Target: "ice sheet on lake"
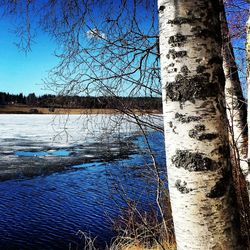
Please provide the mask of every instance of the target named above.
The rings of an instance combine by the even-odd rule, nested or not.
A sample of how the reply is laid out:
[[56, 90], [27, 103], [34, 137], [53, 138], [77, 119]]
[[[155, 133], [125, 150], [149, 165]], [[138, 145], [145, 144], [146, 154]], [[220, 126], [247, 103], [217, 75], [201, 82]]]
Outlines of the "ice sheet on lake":
[[[2, 114], [0, 117], [0, 178], [4, 179], [6, 176], [20, 174], [20, 175], [27, 174], [33, 175], [45, 171], [53, 171], [88, 162], [101, 160], [105, 157], [112, 157], [112, 154], [117, 155], [126, 154], [126, 146], [128, 151], [133, 149], [131, 143], [125, 139], [132, 135], [140, 133], [140, 129], [138, 125], [133, 122], [128, 122], [128, 117], [121, 115], [30, 115], [16, 115]], [[154, 119], [157, 124], [161, 123], [161, 117], [157, 116]], [[52, 152], [70, 152], [70, 154], [58, 154]], [[152, 117], [144, 116], [143, 120], [152, 119]]]

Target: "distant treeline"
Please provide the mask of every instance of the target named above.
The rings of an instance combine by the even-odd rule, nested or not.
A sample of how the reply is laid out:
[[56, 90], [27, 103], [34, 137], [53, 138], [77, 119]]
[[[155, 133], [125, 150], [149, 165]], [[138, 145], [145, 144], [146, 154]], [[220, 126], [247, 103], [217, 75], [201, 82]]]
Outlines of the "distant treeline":
[[148, 109], [150, 110], [155, 109], [160, 110], [162, 106], [161, 98], [153, 97], [131, 97], [101, 96], [97, 97], [89, 96], [68, 96], [52, 95], [48, 94], [40, 96], [36, 96], [33, 92], [27, 96], [26, 96], [21, 93], [16, 95], [2, 92], [0, 92], [0, 105], [23, 104], [34, 107], [35, 106], [39, 107], [54, 108], [86, 108], [90, 109], [93, 108], [97, 109], [102, 108], [108, 108], [115, 109], [113, 108], [125, 109], [129, 108], [134, 109]]

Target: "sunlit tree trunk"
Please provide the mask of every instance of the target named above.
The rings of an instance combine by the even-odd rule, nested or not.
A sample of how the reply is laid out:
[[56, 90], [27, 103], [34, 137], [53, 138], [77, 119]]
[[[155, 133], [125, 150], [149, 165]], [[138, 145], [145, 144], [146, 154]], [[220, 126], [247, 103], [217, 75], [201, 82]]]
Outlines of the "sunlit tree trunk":
[[248, 168], [247, 159], [247, 145], [248, 141], [247, 134], [247, 110], [246, 103], [244, 98], [238, 73], [238, 69], [236, 64], [235, 59], [233, 48], [231, 42], [224, 8], [222, 8], [221, 15], [222, 41], [222, 45], [223, 67], [226, 79], [225, 84], [225, 95], [227, 115], [228, 120], [229, 124], [229, 131], [232, 147], [231, 152], [236, 161], [235, 163], [236, 167], [239, 165], [243, 174], [244, 174], [247, 186], [249, 198], [250, 196], [250, 173]]
[[[247, 67], [247, 76], [248, 94], [248, 119], [248, 136], [250, 132], [250, 98], [250, 15], [249, 17], [246, 26], [247, 39], [246, 44], [246, 49]], [[250, 169], [250, 140], [248, 140], [248, 163]], [[248, 137], [249, 139], [249, 136]]]
[[177, 249], [228, 249], [244, 249], [238, 245], [238, 236], [235, 223], [236, 218], [235, 209], [233, 209], [233, 193], [231, 177], [231, 169], [229, 153], [226, 115], [224, 95], [224, 88], [225, 80], [222, 66], [221, 49], [221, 34], [219, 18], [219, 1], [199, 0], [181, 0], [177, 1], [171, 0], [158, 0], [160, 39], [161, 67], [164, 124], [166, 143], [169, 187], [177, 245]]

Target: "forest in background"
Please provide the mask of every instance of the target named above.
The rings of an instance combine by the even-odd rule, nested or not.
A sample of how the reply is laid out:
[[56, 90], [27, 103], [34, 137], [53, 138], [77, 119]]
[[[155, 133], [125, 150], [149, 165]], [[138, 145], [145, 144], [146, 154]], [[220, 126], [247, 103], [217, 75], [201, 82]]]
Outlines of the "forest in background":
[[3, 92], [0, 92], [0, 105], [9, 105], [22, 104], [27, 105], [32, 107], [57, 108], [70, 108], [93, 109], [120, 109], [125, 106], [133, 109], [162, 110], [162, 102], [161, 98], [157, 97], [129, 97], [107, 96], [71, 96], [55, 95], [47, 94], [40, 96], [36, 96], [33, 92], [26, 96], [21, 93], [19, 94], [11, 94]]

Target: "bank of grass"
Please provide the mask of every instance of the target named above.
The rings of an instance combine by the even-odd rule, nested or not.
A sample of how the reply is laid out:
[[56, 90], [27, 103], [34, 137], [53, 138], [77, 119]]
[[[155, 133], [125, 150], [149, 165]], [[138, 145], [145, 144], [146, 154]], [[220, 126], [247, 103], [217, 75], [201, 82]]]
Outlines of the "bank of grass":
[[167, 250], [176, 250], [176, 245], [175, 243], [171, 244], [170, 244], [166, 242], [164, 243], [163, 241], [162, 245], [156, 245], [152, 247], [148, 248], [142, 245], [138, 244], [135, 243], [134, 245], [126, 246], [123, 247], [119, 250], [164, 250], [162, 249]]
[[[154, 241], [154, 240], [149, 243], [147, 238], [143, 243], [142, 239], [138, 239], [120, 236], [117, 236], [116, 238], [111, 245], [106, 247], [105, 250], [176, 250], [176, 244], [174, 240], [170, 241], [169, 240], [169, 239], [158, 242]], [[99, 250], [99, 248], [97, 248], [96, 249], [94, 240], [86, 235], [83, 236], [84, 240], [84, 250]]]
[[107, 250], [176, 250], [176, 244], [173, 236], [172, 234], [170, 238], [170, 235], [166, 236], [164, 231], [163, 234], [167, 237], [164, 239], [157, 239], [151, 236], [149, 241], [147, 237], [143, 239], [142, 237], [137, 239], [135, 238], [124, 237], [118, 236], [111, 246], [107, 248], [109, 249]]
[[[147, 238], [143, 239], [142, 238], [138, 239], [136, 239], [132, 237], [117, 236], [111, 245], [106, 247], [105, 250], [176, 250], [176, 244], [174, 238], [175, 237], [171, 237], [172, 240], [170, 241], [168, 236], [166, 240], [162, 240], [159, 242], [151, 237], [151, 239], [149, 243]], [[94, 240], [88, 236], [84, 235], [84, 250], [97, 250], [100, 248], [96, 248]]]
[[[168, 196], [166, 196], [162, 202], [163, 206], [163, 215], [158, 214], [154, 209], [148, 212], [140, 213], [136, 208], [131, 205], [125, 210], [123, 212], [118, 222], [113, 226], [118, 235], [109, 249], [110, 250], [172, 250], [176, 249], [176, 245], [175, 240], [173, 223], [171, 210]], [[166, 228], [164, 227], [163, 218], [164, 217]]]

